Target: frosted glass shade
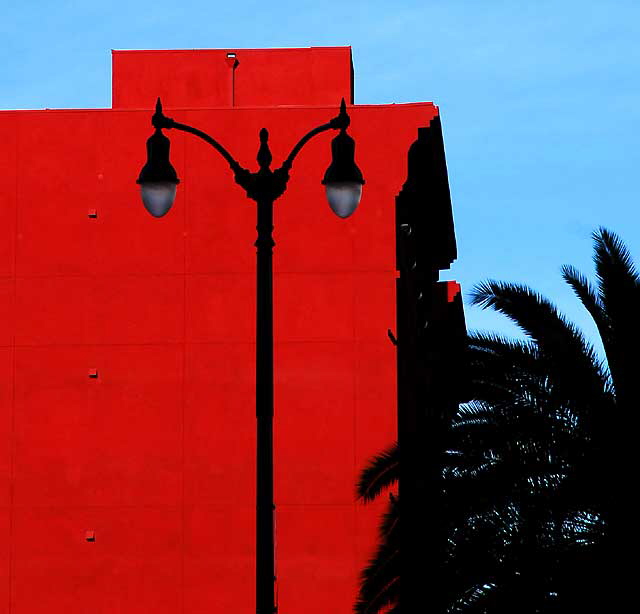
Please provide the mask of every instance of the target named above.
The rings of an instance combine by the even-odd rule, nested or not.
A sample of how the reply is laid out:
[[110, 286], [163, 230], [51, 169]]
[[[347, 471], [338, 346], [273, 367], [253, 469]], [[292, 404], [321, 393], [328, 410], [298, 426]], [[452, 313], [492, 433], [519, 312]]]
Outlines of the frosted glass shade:
[[141, 184], [141, 195], [143, 203], [148, 212], [155, 217], [162, 217], [169, 211], [175, 199], [177, 184], [173, 182], [145, 182]]
[[327, 199], [331, 208], [336, 215], [342, 218], [347, 218], [355, 211], [360, 201], [362, 193], [362, 183], [356, 182], [332, 182], [325, 184]]

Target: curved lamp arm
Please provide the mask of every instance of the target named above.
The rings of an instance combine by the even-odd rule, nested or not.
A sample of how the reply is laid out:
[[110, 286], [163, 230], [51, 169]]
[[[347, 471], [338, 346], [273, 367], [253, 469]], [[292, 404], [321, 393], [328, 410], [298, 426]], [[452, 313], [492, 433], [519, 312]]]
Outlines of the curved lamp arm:
[[287, 172], [291, 169], [293, 162], [298, 154], [305, 144], [315, 136], [332, 128], [331, 123], [326, 123], [312, 130], [302, 137], [294, 147], [285, 161], [282, 165], [281, 169], [286, 172]]
[[300, 151], [308, 141], [317, 135], [328, 130], [332, 130], [346, 129], [350, 123], [350, 119], [346, 111], [346, 105], [344, 97], [341, 102], [339, 114], [329, 122], [318, 127], [312, 130], [302, 137], [294, 147], [282, 166], [281, 170], [288, 173], [291, 168], [294, 161]]
[[155, 128], [166, 129], [175, 129], [181, 131], [190, 133], [198, 137], [213, 147], [227, 162], [236, 175], [247, 172], [219, 142], [205, 132], [182, 123], [176, 122], [163, 114], [160, 98], [158, 98], [156, 105], [156, 110], [152, 118], [152, 123]]

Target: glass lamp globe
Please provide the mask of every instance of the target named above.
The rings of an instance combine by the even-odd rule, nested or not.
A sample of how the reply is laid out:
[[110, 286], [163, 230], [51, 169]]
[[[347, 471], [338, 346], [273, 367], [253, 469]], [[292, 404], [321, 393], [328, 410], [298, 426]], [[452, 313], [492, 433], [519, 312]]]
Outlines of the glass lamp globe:
[[172, 182], [164, 181], [158, 181], [156, 182], [145, 182], [140, 184], [140, 190], [143, 203], [147, 211], [153, 216], [157, 218], [164, 216], [170, 209], [175, 199], [176, 195], [177, 184]]
[[[325, 186], [327, 199], [331, 208], [336, 215], [342, 218], [348, 217], [356, 210], [362, 195], [362, 187], [365, 182], [360, 170], [355, 162], [355, 142], [346, 132], [346, 127], [343, 127], [331, 143], [332, 155], [332, 161], [324, 176], [322, 182]], [[344, 111], [344, 101], [340, 110]]]
[[169, 159], [170, 147], [169, 139], [163, 135], [160, 129], [156, 129], [155, 133], [147, 140], [147, 161], [141, 171], [137, 182], [140, 186], [141, 195], [144, 206], [151, 215], [158, 218], [163, 216], [169, 211], [175, 199], [177, 185], [180, 181]]
[[341, 218], [347, 218], [355, 211], [361, 199], [362, 193], [362, 184], [354, 181], [338, 181], [325, 184], [326, 196], [331, 208], [336, 215]]

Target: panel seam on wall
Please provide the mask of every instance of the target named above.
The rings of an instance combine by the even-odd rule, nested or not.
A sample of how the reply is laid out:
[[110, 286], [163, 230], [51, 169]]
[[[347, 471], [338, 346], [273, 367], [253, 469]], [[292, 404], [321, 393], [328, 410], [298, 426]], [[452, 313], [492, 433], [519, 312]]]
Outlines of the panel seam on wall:
[[12, 386], [11, 393], [10, 453], [9, 500], [9, 559], [8, 580], [9, 584], [8, 599], [8, 614], [13, 612], [14, 558], [15, 541], [14, 530], [15, 504], [15, 454], [16, 444], [15, 440], [16, 404], [16, 365], [17, 357], [16, 334], [17, 284], [18, 225], [19, 217], [18, 213], [19, 205], [19, 148], [20, 123], [17, 119], [15, 133], [15, 165], [16, 169], [15, 180], [15, 196], [13, 272], [12, 307], [14, 321], [13, 325], [11, 358], [12, 362], [11, 371]]

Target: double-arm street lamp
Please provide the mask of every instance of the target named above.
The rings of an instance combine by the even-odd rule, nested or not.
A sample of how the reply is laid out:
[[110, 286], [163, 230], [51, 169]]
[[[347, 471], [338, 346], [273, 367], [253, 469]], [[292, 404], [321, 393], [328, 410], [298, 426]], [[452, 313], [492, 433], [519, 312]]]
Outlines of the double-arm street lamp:
[[260, 132], [260, 145], [257, 157], [259, 170], [251, 172], [240, 165], [225, 148], [209, 135], [193, 127], [177, 122], [163, 114], [159, 98], [151, 121], [156, 131], [147, 141], [147, 160], [137, 180], [145, 208], [155, 217], [163, 217], [173, 205], [179, 180], [169, 158], [170, 141], [162, 132], [163, 129], [174, 129], [193, 134], [210, 144], [230, 165], [236, 182], [257, 205], [257, 290], [256, 383], [257, 449], [256, 571], [256, 614], [273, 614], [276, 608], [274, 594], [275, 570], [274, 547], [273, 453], [273, 289], [272, 251], [275, 244], [273, 240], [273, 202], [285, 192], [289, 178], [289, 172], [298, 153], [311, 138], [330, 129], [340, 131], [332, 142], [332, 161], [322, 180], [331, 209], [342, 219], [352, 214], [360, 201], [364, 179], [354, 160], [355, 142], [346, 132], [350, 122], [343, 99], [337, 116], [307, 133], [295, 146], [280, 168], [271, 170], [272, 157], [268, 144], [268, 131], [263, 128]]

